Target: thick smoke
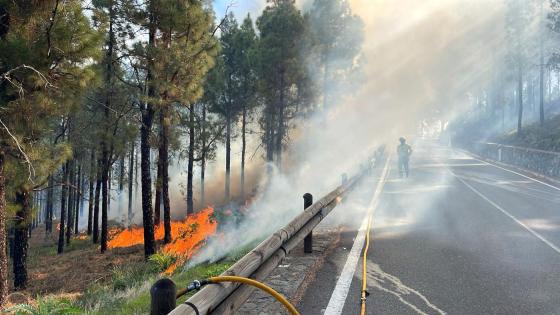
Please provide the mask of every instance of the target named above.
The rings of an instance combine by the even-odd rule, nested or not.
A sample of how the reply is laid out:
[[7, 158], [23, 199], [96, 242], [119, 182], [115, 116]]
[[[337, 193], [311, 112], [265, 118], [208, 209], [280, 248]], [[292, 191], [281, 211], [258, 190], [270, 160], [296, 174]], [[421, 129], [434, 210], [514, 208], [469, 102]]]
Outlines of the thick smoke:
[[[320, 113], [309, 121], [301, 122], [286, 156], [290, 156], [290, 168], [283, 173], [276, 173], [249, 209], [252, 217], [226, 232], [224, 236], [209, 244], [193, 259], [192, 264], [220, 258], [228, 252], [268, 235], [302, 211], [302, 195], [308, 191], [318, 198], [340, 183], [341, 174], [354, 171], [379, 144], [395, 142], [399, 135], [415, 134], [420, 121], [435, 116], [448, 121], [459, 113], [458, 109], [468, 107], [470, 90], [490, 78], [494, 60], [501, 56], [503, 42], [503, 9], [501, 1], [425, 1], [355, 0], [350, 2], [352, 9], [364, 20], [366, 36], [362, 51], [364, 63], [362, 67], [366, 80], [354, 88], [355, 93], [337, 96], [336, 104], [326, 112]], [[438, 184], [444, 186], [448, 176], [443, 176]], [[429, 201], [422, 201], [426, 209]]]
[[[234, 250], [261, 239], [285, 224], [302, 210], [303, 194], [309, 192], [317, 199], [338, 185], [343, 173], [353, 174], [378, 145], [388, 143], [392, 145], [399, 136], [415, 134], [420, 121], [436, 116], [440, 119], [448, 121], [459, 115], [473, 103], [468, 93], [491, 79], [495, 63], [505, 52], [503, 0], [446, 0], [436, 1], [350, 0], [352, 10], [364, 20], [365, 35], [360, 68], [365, 78], [346, 95], [337, 95], [332, 107], [305, 121], [298, 122], [298, 128], [291, 133], [291, 143], [285, 156], [289, 157], [290, 164], [281, 171], [275, 170], [271, 179], [264, 175], [266, 167], [262, 161], [262, 152], [258, 150], [259, 138], [255, 137], [250, 140], [249, 156], [256, 152], [255, 157], [249, 161], [247, 192], [257, 194], [247, 210], [247, 219], [226, 228], [224, 234], [209, 243], [192, 260], [192, 264], [219, 258]], [[208, 204], [221, 204], [223, 196], [223, 152], [218, 152], [216, 161], [209, 165], [206, 185]], [[172, 210], [180, 217], [186, 208], [182, 188], [186, 181], [185, 164], [173, 165], [171, 184]], [[239, 142], [234, 146], [232, 187], [234, 194], [238, 194]], [[113, 201], [111, 211], [117, 218], [126, 214], [126, 190], [119, 202]], [[135, 223], [141, 222], [140, 195], [135, 193]], [[311, 1], [297, 1], [304, 8], [309, 8]], [[445, 185], [446, 178], [442, 178], [440, 185]]]

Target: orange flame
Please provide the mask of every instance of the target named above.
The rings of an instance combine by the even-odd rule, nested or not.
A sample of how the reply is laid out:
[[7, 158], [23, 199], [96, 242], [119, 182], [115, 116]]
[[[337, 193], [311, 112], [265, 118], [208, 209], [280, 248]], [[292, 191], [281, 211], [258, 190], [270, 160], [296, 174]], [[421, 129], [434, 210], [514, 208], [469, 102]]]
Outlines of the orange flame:
[[[195, 214], [188, 216], [182, 221], [175, 221], [171, 222], [171, 235], [172, 241], [164, 246], [161, 251], [174, 256], [177, 258], [177, 262], [167, 269], [165, 273], [169, 274], [173, 272], [179, 264], [183, 263], [191, 257], [203, 245], [205, 240], [210, 236], [216, 233], [217, 223], [212, 217], [214, 209], [210, 207]], [[108, 243], [108, 248], [130, 247], [144, 243], [144, 232], [143, 227], [135, 227], [130, 229], [125, 229], [119, 232], [119, 229], [112, 229], [109, 233], [111, 239]], [[161, 224], [155, 228], [155, 240], [164, 240], [164, 226]]]

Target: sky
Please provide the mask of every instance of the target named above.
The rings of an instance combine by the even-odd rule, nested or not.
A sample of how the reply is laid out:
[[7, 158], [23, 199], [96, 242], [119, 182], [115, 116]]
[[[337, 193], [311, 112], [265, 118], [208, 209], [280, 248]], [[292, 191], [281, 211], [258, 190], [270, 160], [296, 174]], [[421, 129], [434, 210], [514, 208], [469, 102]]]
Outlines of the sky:
[[[215, 11], [217, 18], [223, 17], [229, 4], [230, 8], [229, 11], [233, 12], [236, 17], [240, 18], [244, 17], [249, 13], [252, 17], [254, 19], [258, 18], [263, 10], [266, 6], [266, 0], [214, 0], [213, 2]], [[308, 7], [312, 0], [296, 0], [296, 2], [300, 8], [304, 8]]]
[[226, 10], [229, 4], [231, 6], [230, 11], [232, 11], [236, 17], [244, 17], [248, 12], [254, 19], [258, 17], [266, 5], [266, 0], [214, 0], [214, 9], [218, 18], [224, 16]]

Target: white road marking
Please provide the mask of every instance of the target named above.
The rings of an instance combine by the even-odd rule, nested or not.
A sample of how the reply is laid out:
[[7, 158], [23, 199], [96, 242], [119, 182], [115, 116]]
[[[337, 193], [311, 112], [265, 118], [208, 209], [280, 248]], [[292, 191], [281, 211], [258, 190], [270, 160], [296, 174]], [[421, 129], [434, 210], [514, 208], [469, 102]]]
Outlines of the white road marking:
[[486, 161], [477, 158], [468, 153], [469, 152], [464, 151], [465, 153], [475, 160], [483, 163], [503, 170], [523, 177], [531, 180], [532, 181], [542, 184], [549, 187], [560, 191], [560, 188], [556, 186], [547, 183], [528, 176], [500, 166], [493, 163], [490, 163]]
[[525, 229], [534, 236], [540, 240], [560, 255], [560, 249], [556, 245], [551, 242], [522, 222], [515, 217], [504, 209], [491, 200], [460, 177], [453, 172], [451, 172], [454, 176], [466, 186], [480, 197], [489, 203], [494, 207], [500, 211]]
[[469, 163], [462, 164], [442, 163], [438, 163], [436, 164], [420, 164], [415, 166], [415, 168], [432, 168], [451, 167], [464, 167], [479, 166], [483, 166], [487, 164], [482, 163], [477, 163], [467, 164]]
[[423, 311], [416, 305], [406, 300], [406, 297], [414, 297], [423, 301], [426, 307], [442, 315], [446, 315], [446, 312], [442, 310], [432, 303], [422, 294], [418, 291], [403, 284], [399, 278], [383, 271], [379, 265], [369, 262], [368, 265], [368, 276], [374, 280], [372, 286], [382, 291], [393, 295], [401, 301], [405, 305], [409, 307], [417, 313], [423, 315], [429, 315]]
[[379, 203], [380, 196], [386, 180], [389, 168], [389, 162], [390, 158], [388, 158], [385, 165], [379, 180], [374, 194], [371, 200], [359, 230], [340, 276], [338, 279], [324, 314], [327, 315], [340, 315], [342, 312], [359, 259], [361, 255], [364, 243], [368, 220], [369, 216], [372, 214]]

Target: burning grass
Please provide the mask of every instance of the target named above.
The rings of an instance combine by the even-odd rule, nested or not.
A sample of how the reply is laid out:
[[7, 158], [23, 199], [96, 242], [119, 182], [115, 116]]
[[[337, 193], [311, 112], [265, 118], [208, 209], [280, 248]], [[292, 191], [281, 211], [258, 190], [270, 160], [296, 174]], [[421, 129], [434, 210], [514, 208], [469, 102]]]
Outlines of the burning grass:
[[[214, 209], [210, 207], [195, 214], [187, 216], [183, 221], [175, 221], [171, 222], [171, 242], [163, 246], [160, 252], [174, 258], [174, 262], [167, 265], [164, 274], [170, 274], [174, 272], [178, 266], [183, 264], [205, 243], [206, 239], [216, 233], [217, 223], [213, 217]], [[110, 231], [111, 239], [108, 244], [109, 249], [124, 248], [144, 244], [144, 234], [143, 227], [132, 227], [134, 228], [121, 230], [113, 229]], [[155, 230], [155, 237], [157, 241], [163, 241], [164, 237], [164, 230], [163, 225], [158, 225]]]

